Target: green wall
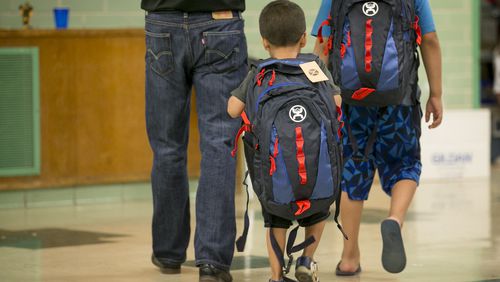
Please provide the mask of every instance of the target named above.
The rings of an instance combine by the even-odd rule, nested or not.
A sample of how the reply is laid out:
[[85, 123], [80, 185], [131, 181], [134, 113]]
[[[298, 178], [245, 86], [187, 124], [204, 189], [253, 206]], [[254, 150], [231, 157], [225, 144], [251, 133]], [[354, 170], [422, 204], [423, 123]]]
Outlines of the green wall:
[[[445, 101], [446, 108], [470, 108], [479, 105], [479, 80], [478, 71], [479, 57], [478, 53], [479, 19], [479, 0], [430, 0], [443, 53], [443, 78]], [[132, 27], [141, 28], [144, 24], [144, 12], [139, 9], [140, 0], [32, 0], [31, 2], [34, 7], [34, 15], [31, 24], [36, 28], [53, 28], [52, 8], [60, 3], [71, 8], [70, 17], [70, 28], [119, 28]], [[261, 46], [258, 28], [258, 17], [261, 9], [269, 0], [247, 0], [247, 10], [244, 14], [250, 55], [258, 58], [268, 56]], [[17, 10], [19, 5], [25, 1], [13, 0], [0, 0], [0, 28], [20, 28], [21, 20]], [[321, 0], [295, 0], [303, 8], [307, 16], [308, 31], [310, 31]], [[420, 71], [421, 85], [425, 99], [428, 92], [425, 73], [423, 66]], [[309, 42], [304, 51], [311, 51], [315, 40], [309, 37]]]

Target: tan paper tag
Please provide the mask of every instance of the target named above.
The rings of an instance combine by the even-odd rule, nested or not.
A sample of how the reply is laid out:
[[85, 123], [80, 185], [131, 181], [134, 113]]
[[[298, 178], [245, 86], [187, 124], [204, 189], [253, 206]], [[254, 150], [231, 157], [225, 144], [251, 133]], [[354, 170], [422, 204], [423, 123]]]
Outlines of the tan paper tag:
[[230, 11], [216, 11], [212, 12], [212, 18], [216, 20], [223, 19], [231, 19], [233, 18], [233, 14], [232, 11], [228, 10]]
[[329, 80], [325, 73], [321, 70], [320, 66], [314, 61], [306, 63], [300, 64], [300, 66], [303, 71], [309, 80], [314, 83]]

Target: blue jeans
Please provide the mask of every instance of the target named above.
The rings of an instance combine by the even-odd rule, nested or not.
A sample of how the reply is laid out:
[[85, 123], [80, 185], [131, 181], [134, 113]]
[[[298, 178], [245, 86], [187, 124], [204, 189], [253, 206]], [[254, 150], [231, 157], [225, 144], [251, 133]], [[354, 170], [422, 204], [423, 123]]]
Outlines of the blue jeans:
[[187, 13], [172, 11], [173, 12], [149, 13], [146, 17], [146, 119], [148, 136], [154, 157], [151, 177], [154, 209], [152, 226], [153, 246], [154, 255], [163, 263], [180, 264], [186, 261], [186, 251], [190, 237], [190, 212], [187, 170], [187, 153], [191, 88], [195, 88], [200, 138], [201, 162], [201, 173], [196, 199], [196, 228], [194, 241], [196, 264], [211, 264], [223, 269], [229, 269], [232, 262], [236, 229], [234, 200], [235, 184], [235, 160], [230, 154], [232, 143], [241, 120], [230, 118], [226, 110], [230, 91], [237, 88], [247, 73], [247, 48], [243, 28], [244, 24], [239, 12], [233, 12], [233, 19], [214, 20], [211, 13]]

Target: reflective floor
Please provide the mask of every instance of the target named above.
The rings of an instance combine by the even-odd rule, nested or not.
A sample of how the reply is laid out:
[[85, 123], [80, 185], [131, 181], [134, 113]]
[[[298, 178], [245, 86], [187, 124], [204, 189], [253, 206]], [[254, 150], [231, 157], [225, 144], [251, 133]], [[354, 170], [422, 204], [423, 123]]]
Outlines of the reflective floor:
[[[198, 281], [197, 269], [193, 267], [193, 250], [191, 245], [188, 251], [188, 260], [180, 275], [163, 275], [149, 261], [151, 251], [150, 222], [152, 209], [150, 199], [141, 200], [91, 202], [74, 200], [73, 204], [54, 206], [42, 204], [38, 207], [0, 208], [0, 281]], [[341, 252], [341, 236], [332, 222], [328, 224], [316, 258], [319, 263], [321, 281], [500, 281], [500, 168], [493, 168], [491, 179], [444, 182], [422, 183], [416, 195], [403, 230], [408, 259], [407, 268], [401, 274], [389, 274], [383, 270], [380, 260], [381, 249], [380, 222], [386, 215], [389, 199], [375, 186], [364, 211], [361, 229], [362, 274], [351, 278], [338, 278], [333, 273]], [[263, 225], [258, 203], [254, 198], [251, 203], [252, 225], [245, 253], [236, 254], [232, 271], [234, 281], [267, 281], [268, 274]], [[238, 227], [241, 228], [245, 193], [240, 193], [236, 201], [238, 208]], [[148, 195], [146, 183], [141, 190]]]

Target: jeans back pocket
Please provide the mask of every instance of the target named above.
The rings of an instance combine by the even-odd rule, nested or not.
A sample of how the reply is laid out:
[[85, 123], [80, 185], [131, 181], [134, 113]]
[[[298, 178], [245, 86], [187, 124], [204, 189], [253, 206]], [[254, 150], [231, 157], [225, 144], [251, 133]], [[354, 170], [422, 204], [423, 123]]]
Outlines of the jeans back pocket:
[[170, 33], [155, 33], [146, 31], [146, 45], [147, 49], [146, 58], [147, 63], [151, 70], [156, 73], [160, 76], [166, 78], [166, 76], [174, 70], [173, 54], [171, 47], [171, 40]]
[[238, 69], [243, 64], [245, 64], [246, 58], [246, 47], [244, 34], [239, 30], [231, 30], [229, 31], [205, 32], [203, 34], [203, 39], [205, 51], [205, 64], [209, 66], [213, 72], [218, 73], [229, 72]]

